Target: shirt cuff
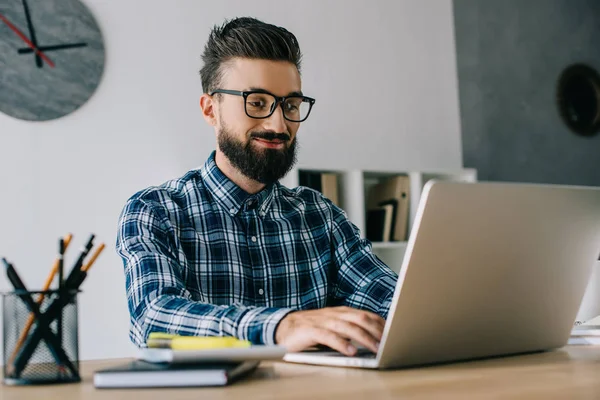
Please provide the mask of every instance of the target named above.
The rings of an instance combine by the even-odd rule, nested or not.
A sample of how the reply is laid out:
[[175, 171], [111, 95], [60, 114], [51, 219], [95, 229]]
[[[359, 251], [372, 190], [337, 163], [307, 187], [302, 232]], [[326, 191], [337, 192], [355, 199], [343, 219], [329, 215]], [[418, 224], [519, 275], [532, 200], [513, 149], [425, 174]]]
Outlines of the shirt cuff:
[[238, 326], [238, 337], [242, 339], [247, 340], [254, 344], [276, 345], [275, 336], [276, 330], [282, 319], [295, 310], [284, 308], [255, 308], [247, 311], [242, 318]]

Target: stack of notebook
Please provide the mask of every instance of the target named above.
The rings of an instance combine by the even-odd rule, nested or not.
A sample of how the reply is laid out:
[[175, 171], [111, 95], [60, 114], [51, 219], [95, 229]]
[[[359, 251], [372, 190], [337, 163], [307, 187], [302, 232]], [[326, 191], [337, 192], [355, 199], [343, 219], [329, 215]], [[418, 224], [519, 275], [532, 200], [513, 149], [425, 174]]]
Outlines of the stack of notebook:
[[138, 359], [116, 367], [96, 371], [94, 375], [95, 388], [167, 387], [224, 386], [254, 371], [262, 360], [281, 360], [286, 350], [280, 346], [254, 346], [249, 342], [230, 337], [204, 337], [182, 336], [163, 333], [151, 333], [146, 343], [147, 348], [141, 350]]

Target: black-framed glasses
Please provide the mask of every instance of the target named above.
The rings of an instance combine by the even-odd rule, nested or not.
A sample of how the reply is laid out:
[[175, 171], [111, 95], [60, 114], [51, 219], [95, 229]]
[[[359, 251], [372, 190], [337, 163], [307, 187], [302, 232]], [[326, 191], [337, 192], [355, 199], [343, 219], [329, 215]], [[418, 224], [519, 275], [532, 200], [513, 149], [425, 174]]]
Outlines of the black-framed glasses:
[[264, 119], [270, 117], [276, 109], [278, 105], [281, 105], [285, 119], [292, 122], [302, 122], [307, 119], [315, 102], [315, 98], [299, 95], [294, 95], [279, 97], [263, 90], [240, 91], [220, 89], [216, 89], [208, 94], [211, 95], [218, 93], [240, 96], [244, 98], [245, 110], [247, 116], [257, 119]]

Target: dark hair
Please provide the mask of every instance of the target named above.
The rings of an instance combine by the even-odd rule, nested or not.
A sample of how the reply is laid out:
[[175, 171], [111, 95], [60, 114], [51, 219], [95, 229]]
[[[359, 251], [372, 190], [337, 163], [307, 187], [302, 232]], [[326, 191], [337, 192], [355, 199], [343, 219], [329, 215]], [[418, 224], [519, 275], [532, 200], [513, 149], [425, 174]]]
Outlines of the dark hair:
[[299, 72], [302, 56], [297, 39], [293, 34], [284, 28], [263, 22], [254, 18], [242, 17], [225, 22], [222, 26], [216, 26], [212, 29], [202, 55], [204, 65], [200, 71], [203, 92], [207, 93], [217, 88], [222, 77], [222, 65], [235, 57], [270, 60], [275, 61], [288, 61], [294, 64]]

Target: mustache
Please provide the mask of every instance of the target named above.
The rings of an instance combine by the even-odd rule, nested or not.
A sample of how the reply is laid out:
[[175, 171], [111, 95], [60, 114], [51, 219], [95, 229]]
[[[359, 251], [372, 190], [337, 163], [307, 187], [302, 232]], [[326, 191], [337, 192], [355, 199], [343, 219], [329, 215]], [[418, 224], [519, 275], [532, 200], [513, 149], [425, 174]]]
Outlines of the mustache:
[[268, 140], [280, 140], [284, 142], [287, 142], [291, 140], [291, 139], [290, 135], [285, 133], [263, 132], [254, 132], [250, 134], [251, 138], [252, 138]]

